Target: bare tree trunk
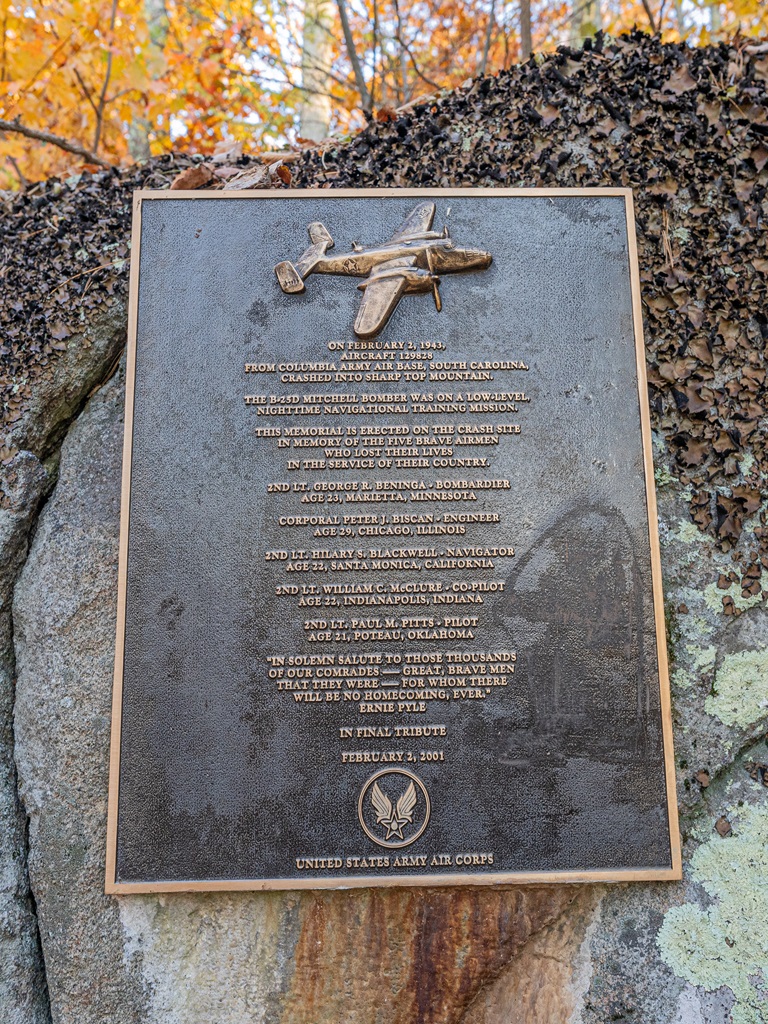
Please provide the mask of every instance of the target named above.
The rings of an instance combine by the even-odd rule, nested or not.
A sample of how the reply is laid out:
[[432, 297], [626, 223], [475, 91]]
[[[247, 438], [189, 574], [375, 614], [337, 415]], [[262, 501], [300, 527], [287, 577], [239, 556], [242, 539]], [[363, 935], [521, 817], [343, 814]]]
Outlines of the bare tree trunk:
[[166, 6], [166, 0], [144, 0], [144, 12], [147, 23], [150, 43], [156, 52], [162, 54], [170, 29], [168, 14]]
[[149, 138], [150, 124], [146, 118], [136, 115], [128, 126], [127, 133], [127, 142], [130, 155], [135, 162], [140, 163], [148, 161], [151, 156], [151, 151]]
[[346, 7], [345, 0], [336, 0], [341, 22], [348, 57], [352, 66], [353, 72], [363, 111], [369, 115], [372, 111], [372, 99], [365, 80], [360, 61], [355, 48]]
[[651, 33], [655, 35], [658, 30], [658, 27], [650, 4], [650, 0], [642, 0], [643, 6], [648, 18], [651, 31]]
[[400, 103], [404, 104], [410, 101], [410, 91], [408, 86], [407, 63], [407, 58], [404, 45], [400, 41], [399, 46], [399, 58], [400, 88], [401, 94]]
[[113, 0], [110, 19], [109, 32], [109, 48], [104, 79], [99, 96], [99, 100], [96, 109], [96, 121], [94, 133], [93, 152], [98, 153], [103, 128], [105, 107], [107, 100], [107, 93], [112, 71], [114, 36], [114, 31], [117, 12], [118, 0]]
[[[144, 0], [144, 14], [147, 24], [149, 40], [144, 52], [147, 74], [153, 77], [160, 77], [165, 70], [166, 65], [164, 53], [164, 49], [170, 29], [166, 0]], [[128, 147], [131, 157], [138, 162], [148, 161], [151, 155], [149, 135], [152, 127], [145, 117], [136, 115], [128, 128], [127, 137]]]
[[710, 33], [713, 38], [718, 38], [720, 34], [722, 26], [722, 18], [720, 6], [719, 2], [711, 2], [709, 9]]
[[306, 0], [305, 5], [302, 52], [302, 75], [303, 97], [299, 110], [300, 136], [313, 141], [320, 141], [328, 136], [331, 114], [330, 79], [329, 72], [332, 60], [334, 6], [331, 0]]
[[599, 0], [573, 0], [570, 27], [570, 41], [572, 46], [577, 47], [581, 45], [585, 39], [594, 35], [602, 26], [602, 18]]
[[520, 0], [520, 38], [521, 60], [525, 61], [531, 56], [532, 52], [531, 2], [531, 0]]
[[399, 5], [399, 0], [394, 0], [394, 7], [396, 16], [397, 28], [397, 33], [396, 38], [398, 45], [398, 52], [400, 79], [400, 92], [398, 99], [400, 105], [405, 104], [410, 100], [407, 71], [407, 59], [406, 48], [404, 40], [402, 20]]
[[495, 22], [495, 0], [491, 0], [491, 7], [489, 12], [486, 33], [485, 33], [481, 60], [478, 69], [478, 75], [483, 76], [486, 72], [487, 62], [491, 39]]
[[[380, 34], [380, 26], [377, 0], [373, 0], [373, 33], [372, 56], [372, 73], [370, 90], [372, 107], [374, 106], [375, 102], [376, 85]], [[380, 107], [384, 106], [383, 98], [379, 104]], [[385, 89], [385, 81], [382, 88], [383, 93]]]

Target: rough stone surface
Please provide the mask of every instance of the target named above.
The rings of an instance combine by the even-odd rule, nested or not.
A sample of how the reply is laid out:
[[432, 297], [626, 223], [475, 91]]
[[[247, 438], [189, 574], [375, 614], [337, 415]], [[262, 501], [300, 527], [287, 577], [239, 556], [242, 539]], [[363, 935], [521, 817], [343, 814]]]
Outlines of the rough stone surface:
[[591, 935], [598, 919], [597, 913], [603, 894], [602, 886], [584, 887], [567, 911], [557, 921], [534, 936], [506, 970], [482, 989], [461, 1020], [461, 1024], [498, 1024], [502, 1022], [523, 1021], [527, 1024], [549, 1024], [576, 1020], [591, 978], [591, 967], [588, 954]]
[[13, 755], [14, 659], [11, 606], [14, 585], [26, 557], [29, 529], [48, 483], [47, 474], [35, 456], [28, 452], [21, 452], [13, 459], [0, 481], [0, 494], [4, 500], [0, 506], [0, 1004], [6, 1024], [45, 1024], [49, 1019], [45, 973], [40, 950], [35, 910], [29, 887], [25, 854], [27, 821], [18, 799], [16, 773]]
[[0, 440], [0, 449], [16, 453], [0, 465], [0, 1006], [10, 1024], [43, 1024], [51, 1019], [45, 970], [42, 957], [34, 897], [30, 891], [27, 866], [27, 818], [19, 800], [14, 752], [15, 655], [13, 638], [12, 601], [15, 583], [25, 560], [38, 509], [55, 484], [59, 449], [63, 435], [91, 392], [110, 375], [125, 343], [125, 303], [119, 300], [91, 320], [84, 331], [71, 338], [37, 384], [21, 414], [8, 421]]
[[126, 307], [124, 301], [116, 300], [113, 305], [99, 312], [88, 324], [86, 329], [68, 339], [58, 359], [51, 365], [50, 372], [36, 382], [23, 415], [13, 425], [6, 438], [6, 443], [35, 453], [39, 458], [44, 459], [57, 450], [69, 424], [81, 409], [89, 394], [111, 374], [124, 349], [126, 334]]
[[80, 418], [67, 438], [56, 492], [41, 514], [32, 548], [15, 592], [14, 627], [18, 675], [15, 714], [16, 759], [21, 796], [30, 819], [29, 873], [36, 899], [53, 1019], [58, 1024], [103, 1020], [136, 1024], [143, 1019], [142, 987], [125, 947], [117, 903], [103, 896], [104, 826], [108, 764], [110, 705], [109, 682], [113, 660], [116, 546], [119, 517], [119, 456], [123, 419], [115, 400], [120, 391], [117, 379], [90, 402], [88, 415]]

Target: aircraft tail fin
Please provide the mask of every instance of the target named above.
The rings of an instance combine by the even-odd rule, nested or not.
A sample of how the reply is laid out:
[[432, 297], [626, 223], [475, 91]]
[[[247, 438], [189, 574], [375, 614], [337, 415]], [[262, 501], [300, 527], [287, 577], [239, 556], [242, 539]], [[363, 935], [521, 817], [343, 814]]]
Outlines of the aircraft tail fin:
[[334, 244], [332, 237], [325, 226], [319, 222], [314, 222], [308, 227], [311, 244], [297, 261], [295, 265], [289, 261], [283, 261], [274, 268], [282, 291], [291, 294], [298, 294], [305, 290], [304, 281], [323, 257], [328, 248], [332, 248]]
[[290, 261], [284, 261], [277, 264], [274, 269], [282, 291], [289, 294], [295, 294], [303, 292], [305, 288], [302, 276]]

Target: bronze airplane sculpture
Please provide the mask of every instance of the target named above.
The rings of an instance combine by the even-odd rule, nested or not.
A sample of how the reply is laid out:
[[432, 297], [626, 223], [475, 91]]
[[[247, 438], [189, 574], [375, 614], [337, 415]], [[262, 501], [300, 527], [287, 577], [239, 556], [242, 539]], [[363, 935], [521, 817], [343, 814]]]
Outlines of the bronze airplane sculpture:
[[295, 265], [289, 261], [278, 263], [274, 270], [283, 293], [300, 294], [305, 290], [304, 280], [312, 273], [351, 276], [368, 278], [357, 287], [365, 293], [354, 325], [354, 332], [361, 338], [374, 338], [385, 326], [404, 293], [432, 293], [438, 312], [442, 306], [439, 291], [440, 273], [454, 273], [487, 268], [492, 260], [491, 254], [482, 250], [456, 247], [445, 226], [442, 234], [431, 230], [435, 214], [435, 203], [423, 202], [415, 207], [388, 242], [377, 246], [362, 246], [354, 242], [350, 252], [332, 256], [325, 255], [335, 244], [323, 223], [315, 222], [308, 226], [311, 244]]

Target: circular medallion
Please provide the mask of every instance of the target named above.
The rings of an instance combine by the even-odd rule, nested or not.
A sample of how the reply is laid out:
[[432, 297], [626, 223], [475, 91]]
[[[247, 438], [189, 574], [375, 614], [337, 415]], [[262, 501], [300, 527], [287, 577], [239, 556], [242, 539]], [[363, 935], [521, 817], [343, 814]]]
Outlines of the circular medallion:
[[410, 845], [423, 834], [428, 824], [431, 810], [430, 798], [424, 785], [416, 775], [406, 769], [390, 768], [379, 771], [369, 778], [362, 788], [358, 801], [358, 814], [361, 827], [369, 838], [377, 845], [388, 848], [398, 848]]

